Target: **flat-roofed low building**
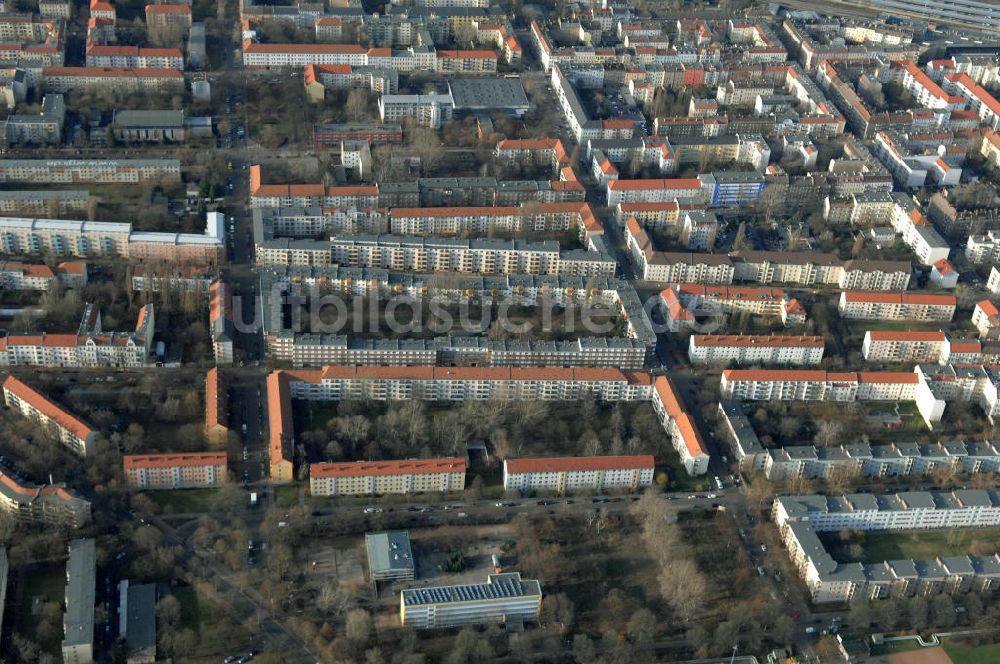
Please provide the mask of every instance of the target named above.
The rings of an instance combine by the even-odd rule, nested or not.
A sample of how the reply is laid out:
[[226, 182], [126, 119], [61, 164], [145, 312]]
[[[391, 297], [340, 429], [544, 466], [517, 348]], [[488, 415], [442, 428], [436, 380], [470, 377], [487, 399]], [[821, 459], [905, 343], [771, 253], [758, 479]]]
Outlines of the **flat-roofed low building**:
[[123, 142], [183, 142], [186, 138], [184, 110], [116, 110], [111, 125], [116, 140]]
[[509, 491], [529, 491], [533, 490], [554, 491], [560, 493], [577, 490], [629, 489], [634, 490], [651, 485], [655, 467], [652, 455], [631, 456], [595, 456], [505, 459], [504, 464], [504, 490]]
[[488, 575], [486, 583], [409, 589], [400, 592], [400, 617], [402, 625], [419, 629], [444, 628], [470, 624], [517, 624], [538, 620], [540, 612], [542, 593], [539, 580], [522, 580], [518, 572]]
[[24, 416], [37, 422], [50, 434], [79, 456], [85, 457], [93, 451], [98, 434], [81, 420], [60, 407], [15, 377], [10, 375], [3, 383], [3, 392], [5, 401], [8, 407], [15, 409]]
[[0, 470], [0, 509], [13, 517], [15, 521], [27, 523], [39, 523], [51, 526], [78, 528], [90, 522], [91, 514], [91, 506], [89, 502], [69, 491], [64, 484], [37, 485]]
[[347, 495], [396, 494], [424, 492], [447, 492], [464, 490], [465, 484], [466, 462], [460, 458], [439, 458], [396, 461], [364, 461], [337, 463], [319, 463], [310, 465], [310, 484], [312, 496]]
[[96, 594], [96, 548], [94, 539], [77, 539], [69, 542], [69, 557], [66, 568], [67, 579], [65, 592], [64, 637], [62, 644], [62, 656], [64, 664], [87, 664], [94, 660], [94, 629]]
[[841, 318], [852, 319], [906, 321], [928, 322], [935, 321], [946, 322], [952, 320], [957, 302], [955, 295], [916, 293], [844, 291], [840, 297], [838, 308]]
[[413, 580], [415, 575], [415, 565], [409, 538], [407, 531], [387, 531], [375, 533], [366, 533], [365, 540], [370, 579], [374, 581], [384, 581]]
[[205, 452], [200, 453], [127, 455], [123, 457], [123, 465], [127, 484], [131, 487], [143, 489], [173, 489], [217, 486], [227, 481], [227, 457], [225, 452]]
[[125, 612], [125, 629], [123, 633], [125, 640], [126, 664], [154, 664], [156, 656], [156, 584], [145, 584], [133, 585], [127, 586], [125, 606], [120, 609]]

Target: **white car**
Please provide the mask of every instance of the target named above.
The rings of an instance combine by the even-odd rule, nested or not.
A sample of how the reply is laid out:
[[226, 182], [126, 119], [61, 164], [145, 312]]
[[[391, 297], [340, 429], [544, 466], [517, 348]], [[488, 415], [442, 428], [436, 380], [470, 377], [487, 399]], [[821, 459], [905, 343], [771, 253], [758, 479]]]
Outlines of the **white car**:
[[363, 509], [363, 513], [368, 514], [374, 513], [380, 510], [377, 509], [379, 508], [371, 507], [367, 507]]

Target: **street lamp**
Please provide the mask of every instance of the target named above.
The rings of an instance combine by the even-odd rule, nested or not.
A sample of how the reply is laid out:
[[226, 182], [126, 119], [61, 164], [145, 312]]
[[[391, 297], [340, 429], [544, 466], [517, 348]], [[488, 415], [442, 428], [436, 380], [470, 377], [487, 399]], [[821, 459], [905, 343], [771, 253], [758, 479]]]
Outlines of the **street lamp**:
[[738, 647], [737, 643], [735, 646], [734, 644], [733, 652], [730, 660], [730, 664], [733, 664], [737, 651]]

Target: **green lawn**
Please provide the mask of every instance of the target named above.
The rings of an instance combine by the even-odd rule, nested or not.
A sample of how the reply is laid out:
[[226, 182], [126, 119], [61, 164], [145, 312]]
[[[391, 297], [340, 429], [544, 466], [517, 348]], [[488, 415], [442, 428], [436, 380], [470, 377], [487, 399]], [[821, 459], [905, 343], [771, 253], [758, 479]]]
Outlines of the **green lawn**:
[[[973, 528], [956, 530], [938, 530], [906, 533], [872, 532], [866, 533], [861, 541], [863, 551], [859, 561], [866, 563], [875, 563], [887, 560], [910, 559], [926, 560], [941, 556], [966, 555], [971, 553], [1000, 550], [1000, 528]], [[843, 562], [850, 560], [846, 547], [841, 544], [836, 533], [829, 533], [822, 536], [834, 558]]]
[[996, 662], [1000, 661], [1000, 644], [985, 645], [976, 647], [958, 643], [950, 643], [946, 642], [941, 645], [952, 660], [954, 664], [981, 664], [987, 662]]
[[175, 514], [208, 512], [212, 510], [212, 504], [217, 493], [218, 489], [185, 489], [181, 490], [151, 491], [145, 493], [145, 495], [165, 510]]
[[189, 585], [175, 589], [173, 593], [180, 605], [182, 627], [199, 631], [212, 619], [212, 612], [211, 605], [198, 596], [194, 588]]

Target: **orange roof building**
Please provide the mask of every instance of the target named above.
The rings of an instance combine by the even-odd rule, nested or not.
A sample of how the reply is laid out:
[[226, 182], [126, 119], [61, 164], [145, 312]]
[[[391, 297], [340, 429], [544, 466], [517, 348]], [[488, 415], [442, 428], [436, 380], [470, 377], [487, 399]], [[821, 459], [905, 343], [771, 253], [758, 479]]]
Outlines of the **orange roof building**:
[[130, 487], [142, 489], [174, 489], [217, 486], [227, 481], [227, 456], [225, 452], [207, 452], [201, 453], [128, 455], [123, 457], [123, 466], [127, 483]]
[[10, 375], [2, 385], [5, 402], [8, 407], [16, 410], [26, 417], [40, 423], [44, 430], [57, 439], [78, 455], [85, 457], [94, 451], [97, 433], [82, 421], [15, 377]]
[[36, 485], [0, 470], [0, 509], [19, 521], [75, 528], [85, 525], [91, 520], [91, 504], [86, 500], [69, 491], [64, 484]]
[[313, 496], [350, 495], [399, 494], [429, 492], [448, 492], [464, 490], [466, 466], [464, 458], [439, 458], [398, 461], [363, 461], [340, 463], [319, 463], [310, 465], [310, 489]]
[[559, 493], [576, 490], [599, 491], [609, 488], [615, 488], [635, 490], [652, 484], [655, 466], [653, 455], [636, 456], [601, 456], [505, 459], [504, 464], [504, 489], [508, 491], [552, 491]]
[[223, 375], [217, 368], [212, 368], [206, 373], [205, 386], [205, 433], [207, 441], [212, 445], [223, 445], [227, 442], [229, 434], [228, 387]]

